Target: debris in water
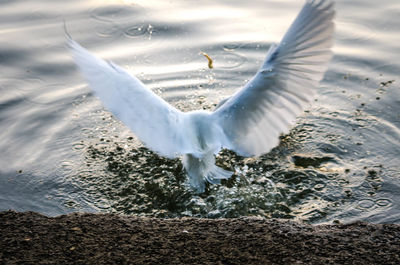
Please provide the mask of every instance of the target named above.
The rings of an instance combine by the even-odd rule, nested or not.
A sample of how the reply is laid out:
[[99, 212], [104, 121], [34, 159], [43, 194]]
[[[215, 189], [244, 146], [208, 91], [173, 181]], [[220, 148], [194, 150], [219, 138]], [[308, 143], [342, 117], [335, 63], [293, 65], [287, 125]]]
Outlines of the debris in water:
[[395, 82], [395, 80], [388, 80], [390, 81], [382, 82], [379, 84], [383, 87], [389, 86], [387, 85], [391, 84]]
[[202, 52], [200, 53], [208, 59], [208, 66], [211, 70], [213, 67], [213, 62], [212, 58], [206, 53]]

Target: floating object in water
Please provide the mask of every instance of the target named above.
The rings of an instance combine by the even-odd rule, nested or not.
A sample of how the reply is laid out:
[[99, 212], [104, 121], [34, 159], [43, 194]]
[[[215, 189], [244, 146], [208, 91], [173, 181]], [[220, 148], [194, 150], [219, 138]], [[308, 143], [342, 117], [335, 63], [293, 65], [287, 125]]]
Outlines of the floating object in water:
[[176, 109], [146, 87], [143, 83], [123, 69], [111, 62], [107, 62], [91, 54], [68, 36], [68, 43], [76, 64], [94, 92], [102, 101], [106, 108], [127, 125], [146, 146], [163, 156], [171, 158], [183, 156], [183, 165], [188, 175], [191, 186], [199, 192], [203, 192], [205, 188], [205, 180], [216, 185], [222, 179], [229, 179], [233, 172], [225, 170], [215, 165], [215, 156], [222, 148], [226, 148], [246, 157], [263, 155], [279, 144], [279, 135], [287, 133], [304, 106], [310, 102], [332, 56], [334, 4], [332, 0], [307, 0], [299, 14], [283, 38], [280, 44], [271, 46], [261, 67], [255, 75], [245, 86], [230, 97], [222, 101], [213, 112], [200, 110], [184, 113]]
[[211, 69], [213, 68], [213, 62], [212, 58], [206, 53], [202, 52], [200, 53], [207, 58], [208, 62], [208, 68]]

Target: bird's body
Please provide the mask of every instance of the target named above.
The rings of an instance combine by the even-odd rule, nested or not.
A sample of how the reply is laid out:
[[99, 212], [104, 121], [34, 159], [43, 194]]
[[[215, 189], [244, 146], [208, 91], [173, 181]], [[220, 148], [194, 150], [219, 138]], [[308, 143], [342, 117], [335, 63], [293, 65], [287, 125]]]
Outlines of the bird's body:
[[183, 165], [190, 178], [189, 179], [191, 186], [196, 188], [199, 191], [203, 191], [205, 187], [204, 179], [213, 184], [216, 184], [220, 182], [219, 180], [229, 178], [233, 172], [225, 170], [215, 165], [215, 156], [221, 149], [224, 146], [223, 143], [228, 142], [222, 129], [218, 124], [218, 122], [212, 114], [212, 112], [204, 111], [195, 111], [187, 113], [186, 133], [185, 137], [192, 143], [195, 148], [194, 152], [183, 154]]
[[70, 38], [68, 38], [68, 43], [76, 63], [96, 95], [101, 99], [106, 108], [127, 125], [146, 146], [159, 154], [170, 158], [183, 156], [183, 165], [189, 177], [190, 184], [199, 192], [204, 192], [205, 181], [215, 184], [230, 177], [234, 173], [215, 166], [215, 155], [223, 148], [230, 149], [243, 156], [258, 156], [268, 152], [279, 143], [279, 135], [288, 132], [296, 117], [313, 97], [318, 83], [322, 78], [332, 55], [330, 50], [333, 40], [333, 19], [334, 15], [333, 2], [329, 0], [308, 0], [279, 45], [272, 45], [262, 66], [253, 78], [245, 86], [230, 97], [222, 101], [213, 112], [200, 110], [184, 113], [176, 109], [144, 86], [142, 82], [113, 63], [107, 62], [91, 54]]

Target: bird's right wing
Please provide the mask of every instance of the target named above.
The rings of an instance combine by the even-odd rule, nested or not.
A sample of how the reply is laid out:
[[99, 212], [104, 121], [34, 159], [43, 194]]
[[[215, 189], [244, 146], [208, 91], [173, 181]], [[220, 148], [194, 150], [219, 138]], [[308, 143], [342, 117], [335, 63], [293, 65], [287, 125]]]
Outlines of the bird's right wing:
[[243, 156], [256, 156], [266, 153], [279, 143], [279, 135], [288, 132], [290, 125], [294, 123], [296, 117], [313, 97], [318, 83], [322, 78], [332, 55], [330, 49], [333, 42], [333, 29], [334, 6], [332, 0], [308, 0], [278, 46], [271, 47], [263, 64], [255, 76], [240, 90], [219, 106], [212, 114], [216, 123], [220, 125], [225, 137], [221, 140], [223, 146], [234, 151]]
[[142, 82], [118, 66], [110, 62], [107, 62], [93, 55], [68, 36], [68, 45], [71, 51], [75, 62], [97, 97], [99, 97], [107, 109], [111, 112], [133, 131], [136, 136], [149, 148], [164, 156], [172, 158], [184, 153], [189, 153], [193, 151], [185, 138], [182, 134], [183, 131], [182, 124], [185, 114], [174, 108], [150, 90], [144, 86]]

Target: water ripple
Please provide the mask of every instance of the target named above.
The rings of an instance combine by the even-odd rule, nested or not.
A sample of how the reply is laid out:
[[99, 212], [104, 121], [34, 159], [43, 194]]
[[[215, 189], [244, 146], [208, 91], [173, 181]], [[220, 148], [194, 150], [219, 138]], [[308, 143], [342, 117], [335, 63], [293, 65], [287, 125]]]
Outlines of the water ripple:
[[336, 22], [335, 23], [337, 27], [337, 32], [336, 36], [338, 40], [343, 41], [360, 41], [365, 42], [371, 39], [376, 35], [375, 31], [371, 27], [366, 24], [362, 24], [361, 25], [359, 21], [344, 20], [340, 20]]
[[144, 10], [141, 6], [137, 5], [107, 5], [105, 6], [100, 6], [95, 8], [90, 11], [91, 17], [96, 20], [104, 22], [112, 22], [116, 23], [129, 21], [133, 18], [137, 18], [139, 16], [143, 16]]

